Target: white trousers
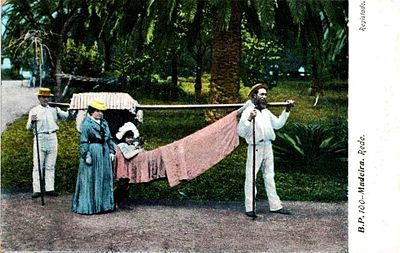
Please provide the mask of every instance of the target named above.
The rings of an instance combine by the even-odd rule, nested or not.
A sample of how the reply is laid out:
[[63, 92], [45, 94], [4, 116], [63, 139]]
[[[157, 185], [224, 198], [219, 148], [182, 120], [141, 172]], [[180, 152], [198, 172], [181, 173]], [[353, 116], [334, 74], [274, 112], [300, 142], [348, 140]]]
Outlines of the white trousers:
[[[275, 183], [274, 178], [274, 165], [272, 145], [271, 141], [267, 141], [256, 145], [256, 151], [255, 174], [257, 179], [257, 174], [260, 168], [262, 172], [266, 191], [269, 203], [270, 210], [275, 211], [281, 209], [282, 205], [279, 196], [277, 195]], [[253, 145], [249, 145], [247, 152], [246, 172], [245, 187], [245, 206], [246, 212], [253, 211], [253, 149]], [[257, 189], [255, 189], [255, 194], [257, 194]]]
[[[54, 191], [55, 167], [57, 156], [58, 142], [56, 133], [50, 134], [38, 134], [39, 144], [39, 148], [40, 166], [42, 174], [45, 180], [45, 191]], [[36, 136], [34, 136], [33, 153], [33, 171], [32, 175], [33, 179], [33, 192], [40, 192], [40, 184], [38, 166], [38, 157], [36, 140]]]

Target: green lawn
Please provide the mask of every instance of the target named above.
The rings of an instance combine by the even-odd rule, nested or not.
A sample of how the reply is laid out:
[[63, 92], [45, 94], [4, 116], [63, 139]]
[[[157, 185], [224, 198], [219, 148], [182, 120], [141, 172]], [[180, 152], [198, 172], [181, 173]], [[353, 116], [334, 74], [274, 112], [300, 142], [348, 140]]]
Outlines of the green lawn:
[[[220, 163], [192, 181], [170, 188], [165, 179], [143, 184], [130, 185], [131, 198], [166, 199], [225, 200], [241, 201], [244, 197], [244, 172], [246, 157], [246, 145], [242, 139], [240, 146]], [[277, 160], [275, 164], [277, 191], [283, 200], [340, 201], [347, 201], [347, 163], [343, 162], [325, 165], [315, 164], [316, 168], [312, 169], [300, 167], [290, 163]], [[293, 123], [338, 125], [339, 122], [347, 133], [347, 89], [338, 86], [335, 90], [335, 84], [330, 85], [316, 107], [313, 107], [313, 98], [307, 95], [308, 84], [303, 82], [281, 82], [269, 92], [269, 101], [283, 101], [287, 99], [293, 99], [297, 102], [286, 126], [279, 131], [283, 132], [288, 131]], [[27, 116], [23, 116], [7, 128], [2, 135], [1, 152], [2, 163], [1, 178], [2, 188], [27, 189], [31, 188], [32, 152], [32, 134], [24, 129]], [[146, 149], [150, 150], [177, 140], [188, 135], [205, 126], [205, 112], [201, 110], [159, 110], [159, 111], [144, 111], [144, 122], [139, 129], [144, 140]], [[58, 191], [70, 192], [74, 190], [78, 166], [78, 134], [76, 130], [74, 121], [64, 121], [60, 123], [59, 140], [59, 152], [56, 175], [56, 187]], [[188, 94], [193, 94], [193, 79], [180, 79], [182, 90]], [[167, 102], [146, 98], [139, 98], [131, 95], [142, 104], [164, 104]], [[257, 183], [259, 191], [258, 198], [266, 199], [261, 174]], [[273, 108], [272, 112], [279, 113], [284, 108]], [[208, 91], [208, 83], [204, 82], [203, 90]], [[242, 88], [241, 94], [247, 94], [248, 88]], [[179, 100], [170, 103], [180, 103]]]

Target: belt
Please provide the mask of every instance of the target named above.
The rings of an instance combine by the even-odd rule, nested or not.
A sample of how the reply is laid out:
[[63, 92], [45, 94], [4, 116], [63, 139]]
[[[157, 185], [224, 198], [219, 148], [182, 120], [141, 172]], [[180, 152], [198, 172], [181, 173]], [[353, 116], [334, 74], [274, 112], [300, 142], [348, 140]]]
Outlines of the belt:
[[87, 143], [91, 144], [95, 143], [104, 144], [105, 142], [106, 141], [99, 140], [93, 139], [95, 140], [90, 140], [86, 142], [80, 142], [83, 143]]
[[57, 132], [57, 130], [52, 130], [54, 131], [42, 132], [37, 133], [39, 134], [51, 134]]
[[255, 144], [250, 144], [253, 145], [263, 145], [264, 143], [268, 143], [272, 141], [270, 139], [264, 140], [266, 139], [262, 139], [258, 141], [257, 140]]

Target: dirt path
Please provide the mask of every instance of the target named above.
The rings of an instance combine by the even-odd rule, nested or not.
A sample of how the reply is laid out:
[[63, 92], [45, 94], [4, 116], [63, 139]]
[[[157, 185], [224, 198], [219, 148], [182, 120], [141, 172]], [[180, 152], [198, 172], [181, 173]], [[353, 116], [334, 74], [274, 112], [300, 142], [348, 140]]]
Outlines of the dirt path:
[[219, 251], [242, 252], [347, 252], [347, 203], [336, 204], [303, 202], [284, 202], [285, 206], [295, 212], [290, 216], [269, 213], [265, 202], [258, 203], [258, 213], [262, 217], [254, 221], [244, 215], [242, 203], [234, 202], [141, 201], [131, 201], [127, 209], [100, 215], [80, 215], [70, 212], [71, 196], [67, 195], [46, 199], [46, 206], [41, 206], [40, 199], [31, 199], [28, 193], [3, 195], [1, 204], [2, 216], [2, 248], [7, 251], [130, 251], [158, 252], [162, 251], [195, 252], [215, 252]]
[[39, 103], [36, 95], [34, 95], [38, 88], [29, 88], [21, 85], [21, 81], [2, 81], [1, 84], [1, 133], [4, 131], [7, 125], [24, 114], [28, 113], [30, 109]]

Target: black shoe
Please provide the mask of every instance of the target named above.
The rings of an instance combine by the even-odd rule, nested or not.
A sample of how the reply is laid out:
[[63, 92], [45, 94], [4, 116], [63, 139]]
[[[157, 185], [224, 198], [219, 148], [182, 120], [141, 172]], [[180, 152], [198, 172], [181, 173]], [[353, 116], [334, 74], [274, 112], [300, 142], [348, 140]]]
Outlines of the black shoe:
[[32, 194], [32, 198], [37, 198], [41, 196], [41, 193], [37, 192], [35, 192]]
[[257, 217], [256, 213], [253, 211], [248, 211], [250, 212], [245, 212], [245, 213], [248, 217], [255, 218]]
[[282, 208], [281, 209], [273, 211], [269, 211], [272, 213], [275, 213], [287, 215], [290, 215], [291, 213], [288, 209]]
[[47, 191], [46, 194], [47, 196], [51, 196], [56, 197], [60, 195], [56, 192], [54, 191], [53, 191]]

